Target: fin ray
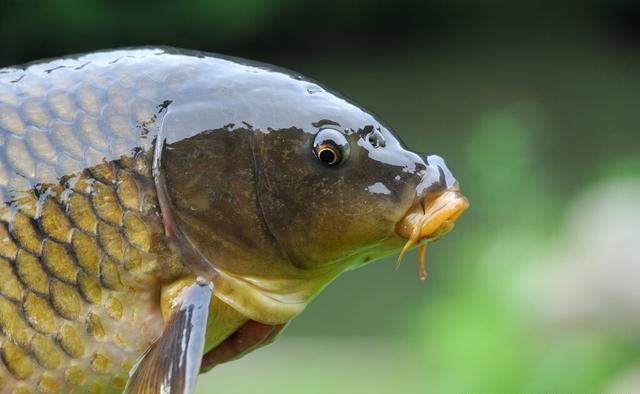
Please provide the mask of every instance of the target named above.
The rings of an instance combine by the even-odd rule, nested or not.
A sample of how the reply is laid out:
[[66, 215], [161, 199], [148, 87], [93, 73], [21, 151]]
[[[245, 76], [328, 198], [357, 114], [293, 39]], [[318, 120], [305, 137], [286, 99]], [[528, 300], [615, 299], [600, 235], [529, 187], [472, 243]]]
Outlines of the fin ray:
[[164, 332], [160, 337], [148, 350], [131, 372], [129, 381], [125, 389], [125, 394], [191, 394], [194, 390], [202, 359], [209, 306], [213, 289], [212, 283], [196, 281], [182, 291], [177, 299], [175, 311], [167, 322]]

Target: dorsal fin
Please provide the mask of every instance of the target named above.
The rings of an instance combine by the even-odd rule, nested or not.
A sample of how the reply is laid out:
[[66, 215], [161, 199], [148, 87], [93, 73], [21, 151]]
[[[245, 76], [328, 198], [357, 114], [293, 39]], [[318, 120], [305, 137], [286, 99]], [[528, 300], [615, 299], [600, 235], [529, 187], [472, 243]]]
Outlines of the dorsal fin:
[[167, 312], [165, 330], [158, 340], [152, 345], [131, 372], [129, 381], [125, 390], [125, 394], [190, 394], [194, 392], [197, 378], [200, 368], [203, 353], [207, 319], [213, 287], [211, 282], [194, 279], [189, 283], [185, 284], [183, 280], [178, 291], [173, 293], [170, 302], [170, 308]]

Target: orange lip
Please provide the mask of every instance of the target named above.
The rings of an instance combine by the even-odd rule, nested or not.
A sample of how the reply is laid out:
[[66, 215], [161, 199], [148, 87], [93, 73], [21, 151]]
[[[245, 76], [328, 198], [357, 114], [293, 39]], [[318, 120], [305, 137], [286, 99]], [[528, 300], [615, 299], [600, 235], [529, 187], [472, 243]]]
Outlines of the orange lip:
[[[408, 239], [398, 257], [397, 264], [399, 266], [406, 251], [415, 245], [420, 243], [425, 240], [432, 241], [441, 237], [453, 228], [456, 220], [464, 210], [468, 208], [469, 204], [468, 200], [456, 190], [448, 190], [432, 199], [423, 198], [410, 209], [405, 216], [396, 226], [396, 233], [400, 236]], [[420, 279], [426, 279], [426, 271], [424, 267], [424, 254], [426, 250], [426, 243], [420, 244]]]

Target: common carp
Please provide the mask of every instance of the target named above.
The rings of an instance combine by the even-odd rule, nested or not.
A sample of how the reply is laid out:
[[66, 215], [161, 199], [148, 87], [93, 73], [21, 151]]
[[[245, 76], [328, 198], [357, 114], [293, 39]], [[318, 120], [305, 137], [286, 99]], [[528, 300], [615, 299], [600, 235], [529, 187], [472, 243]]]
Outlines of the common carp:
[[440, 157], [416, 154], [405, 147], [391, 129], [373, 115], [316, 82], [281, 68], [240, 59], [169, 48], [143, 48], [100, 52], [44, 61], [0, 71], [0, 393], [192, 393], [199, 373], [272, 341], [286, 323], [303, 311], [312, 298], [341, 273], [387, 255], [435, 240], [449, 230], [468, 203], [458, 190], [458, 183]]

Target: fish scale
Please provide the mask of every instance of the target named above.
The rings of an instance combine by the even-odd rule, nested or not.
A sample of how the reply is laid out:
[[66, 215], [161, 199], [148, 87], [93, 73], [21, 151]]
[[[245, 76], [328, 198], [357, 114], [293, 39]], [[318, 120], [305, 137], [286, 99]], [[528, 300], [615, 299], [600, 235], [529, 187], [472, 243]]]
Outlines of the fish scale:
[[112, 59], [68, 59], [45, 65], [33, 65], [23, 70], [11, 69], [0, 70], [0, 196], [4, 201], [0, 207], [0, 345], [0, 393], [18, 393], [121, 392], [134, 363], [161, 332], [163, 326], [156, 313], [158, 293], [158, 260], [171, 261], [170, 252], [157, 240], [164, 235], [158, 214], [148, 152], [152, 142], [147, 136], [158, 112], [157, 95], [160, 83], [141, 70], [159, 71], [152, 66], [130, 67], [126, 58], [117, 64]]

